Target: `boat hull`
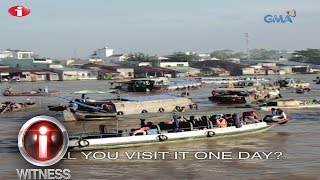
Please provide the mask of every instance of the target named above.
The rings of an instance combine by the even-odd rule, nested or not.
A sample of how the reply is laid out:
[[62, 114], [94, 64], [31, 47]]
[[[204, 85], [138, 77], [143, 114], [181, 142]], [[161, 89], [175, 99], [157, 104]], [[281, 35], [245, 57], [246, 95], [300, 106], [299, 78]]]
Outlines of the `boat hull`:
[[3, 93], [4, 96], [56, 96], [61, 94], [61, 92], [57, 91], [53, 91], [55, 92], [43, 93]]
[[[174, 133], [164, 133], [152, 135], [131, 136], [123, 137], [97, 138], [90, 139], [90, 138], [87, 139], [83, 137], [83, 139], [70, 139], [69, 144], [69, 148], [77, 150], [103, 149], [107, 148], [133, 146], [154, 143], [162, 143], [166, 142], [186, 140], [202, 138], [210, 138], [214, 139], [220, 137], [225, 137], [245, 134], [249, 133], [260, 132], [264, 131], [272, 127], [265, 122], [256, 123], [252, 124], [244, 125], [240, 128], [233, 127], [221, 128], [217, 128], [201, 130], [197, 130], [189, 131]], [[80, 140], [86, 142], [84, 146], [79, 146], [79, 144], [83, 144]]]

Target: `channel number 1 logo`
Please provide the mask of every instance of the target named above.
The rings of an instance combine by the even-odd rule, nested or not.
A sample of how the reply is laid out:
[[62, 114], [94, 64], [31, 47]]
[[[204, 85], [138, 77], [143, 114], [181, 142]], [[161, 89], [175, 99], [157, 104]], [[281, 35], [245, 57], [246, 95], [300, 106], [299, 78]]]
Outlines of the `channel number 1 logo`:
[[9, 8], [8, 12], [13, 16], [18, 17], [22, 17], [26, 16], [30, 14], [30, 9], [28, 7], [24, 6], [14, 6], [10, 8]]

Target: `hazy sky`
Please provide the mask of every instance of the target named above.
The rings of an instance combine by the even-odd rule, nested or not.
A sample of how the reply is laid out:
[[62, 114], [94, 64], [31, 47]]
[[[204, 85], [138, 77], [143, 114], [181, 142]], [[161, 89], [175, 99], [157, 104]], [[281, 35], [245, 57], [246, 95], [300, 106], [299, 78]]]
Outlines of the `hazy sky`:
[[[320, 48], [320, 0], [283, 0], [279, 3], [279, 0], [242, 0], [121, 0], [0, 0], [0, 49], [28, 49], [34, 51], [42, 56], [54, 58], [68, 58], [73, 57], [75, 49], [78, 57], [88, 57], [95, 49], [107, 46], [115, 49], [116, 53], [126, 53], [140, 51], [152, 54], [162, 55], [178, 51], [195, 51], [204, 53], [222, 49], [232, 49], [238, 51], [246, 51], [244, 32], [250, 33], [250, 48], [285, 49], [291, 51], [296, 49], [315, 48]], [[266, 14], [285, 15], [285, 11], [294, 9], [297, 11], [297, 17], [293, 18], [293, 23], [277, 24], [266, 24], [263, 19]], [[10, 16], [7, 10], [13, 5], [25, 5], [31, 9], [31, 13], [28, 17], [18, 18]]]

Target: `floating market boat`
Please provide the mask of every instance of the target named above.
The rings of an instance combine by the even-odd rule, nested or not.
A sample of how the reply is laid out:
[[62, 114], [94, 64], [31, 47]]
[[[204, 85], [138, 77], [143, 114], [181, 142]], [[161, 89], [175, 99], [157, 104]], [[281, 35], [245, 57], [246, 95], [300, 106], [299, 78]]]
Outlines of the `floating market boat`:
[[263, 111], [269, 111], [273, 108], [278, 109], [276, 108], [287, 109], [298, 109], [315, 108], [320, 108], [320, 101], [318, 100], [283, 100], [279, 100], [277, 101], [273, 101], [261, 104], [260, 105], [260, 110]]
[[3, 93], [4, 96], [56, 96], [61, 94], [61, 92], [59, 91], [48, 91], [48, 89], [47, 88], [43, 89], [40, 88], [29, 92], [12, 92], [11, 89], [7, 88]]
[[261, 82], [265, 82], [269, 81], [269, 79], [253, 77], [198, 77], [200, 78], [195, 78], [195, 79], [204, 84], [227, 84], [231, 82], [233, 83], [237, 83], [243, 81], [252, 81]]
[[30, 109], [35, 107], [37, 105], [33, 102], [29, 101], [22, 103], [17, 103], [6, 101], [8, 102], [0, 103], [0, 114], [8, 113], [13, 112], [22, 111]]
[[120, 97], [119, 93], [117, 97], [118, 98], [101, 100], [96, 100], [85, 98], [85, 94], [100, 94], [113, 92], [115, 90], [107, 91], [103, 91], [85, 90], [83, 91], [74, 92], [77, 94], [83, 94], [81, 99], [72, 100], [68, 99], [70, 101], [69, 108], [65, 109], [64, 107], [49, 107], [53, 110], [59, 110], [59, 108], [64, 111], [65, 121], [82, 120], [101, 120], [111, 118], [111, 119], [118, 115], [138, 114], [145, 113], [162, 113], [167, 112], [180, 111], [184, 109], [196, 109], [199, 107], [192, 102], [191, 98], [172, 95], [167, 94], [155, 95], [132, 97]]
[[[69, 136], [69, 149], [78, 150], [106, 149], [110, 148], [136, 146], [148, 144], [162, 143], [187, 140], [196, 139], [216, 139], [220, 137], [231, 137], [251, 133], [259, 133], [267, 130], [274, 126], [276, 123], [269, 124], [265, 122], [256, 122], [248, 123], [236, 126], [232, 122], [222, 127], [218, 123], [221, 117], [221, 113], [228, 114], [234, 113], [236, 110], [222, 110], [217, 112], [187, 113], [178, 113], [174, 114], [174, 117], [186, 119], [184, 122], [180, 121], [178, 127], [176, 123], [162, 122], [155, 124], [148, 122], [147, 125], [141, 125], [141, 128], [135, 128], [130, 130], [126, 129], [119, 129], [119, 123], [121, 120], [117, 119], [117, 126], [115, 130], [111, 130], [105, 125], [99, 125], [99, 132], [89, 132], [73, 134]], [[128, 120], [133, 117], [121, 117], [125, 120]], [[143, 119], [146, 119], [146, 117], [139, 117]]]
[[296, 93], [301, 94], [303, 94], [311, 91], [310, 88], [300, 88], [296, 90]]
[[111, 86], [115, 85], [114, 89], [118, 89], [131, 92], [159, 92], [171, 90], [181, 90], [187, 88], [196, 88], [201, 87], [201, 83], [191, 80], [169, 80], [168, 78], [164, 77], [160, 77], [156, 78], [146, 78], [134, 79], [127, 81], [120, 81], [110, 82]]
[[292, 88], [307, 87], [311, 86], [310, 85], [310, 83], [300, 81], [296, 81], [292, 78], [283, 78], [279, 80], [274, 83], [278, 85], [282, 88], [285, 87]]
[[280, 98], [282, 97], [279, 90], [277, 89], [272, 88], [256, 87], [236, 87], [234, 88], [215, 88], [211, 93], [212, 96], [209, 97], [209, 100], [224, 104], [228, 104], [243, 103], [250, 104], [255, 102], [259, 100], [266, 99]]

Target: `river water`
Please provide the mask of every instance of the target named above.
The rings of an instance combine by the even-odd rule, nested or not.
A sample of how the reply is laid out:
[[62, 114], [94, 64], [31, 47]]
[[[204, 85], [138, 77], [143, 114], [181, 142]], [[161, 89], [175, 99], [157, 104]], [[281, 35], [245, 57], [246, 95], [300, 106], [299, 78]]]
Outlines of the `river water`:
[[[288, 124], [282, 126], [278, 125], [266, 132], [216, 140], [198, 140], [169, 143], [117, 149], [100, 150], [106, 154], [119, 155], [117, 159], [106, 158], [98, 160], [91, 157], [87, 159], [80, 151], [69, 155], [74, 159], [63, 160], [52, 168], [66, 168], [71, 170], [71, 179], [201, 179], [320, 179], [320, 156], [319, 152], [320, 144], [320, 109], [310, 109], [308, 110], [294, 110], [286, 111], [290, 120]], [[24, 160], [17, 148], [17, 135], [24, 122], [37, 115], [51, 115], [64, 123], [69, 133], [83, 131], [83, 122], [64, 122], [61, 113], [47, 111], [47, 105], [56, 105], [60, 103], [67, 103], [67, 101], [56, 97], [36, 97], [31, 99], [38, 103], [38, 107], [27, 112], [17, 112], [13, 114], [8, 113], [0, 116], [0, 179], [17, 179], [16, 169], [37, 168]], [[53, 90], [63, 91], [63, 96], [67, 98], [75, 98], [79, 96], [71, 93], [83, 89], [103, 89], [109, 87], [109, 83], [105, 81], [75, 81], [71, 82], [64, 82], [4, 83], [0, 84], [1, 93], [9, 84], [16, 91], [26, 91], [46, 86]], [[320, 98], [320, 85], [316, 85], [312, 80], [316, 78], [316, 75], [292, 75], [296, 79], [300, 79], [311, 83], [311, 90], [310, 94], [299, 95], [292, 89], [282, 91], [283, 98], [308, 99]], [[214, 85], [207, 85], [199, 89], [190, 91], [190, 95], [198, 105], [200, 109], [207, 110], [213, 109], [217, 106], [207, 99]], [[165, 152], [166, 156], [162, 158], [155, 154], [149, 159], [142, 159], [137, 157], [147, 157], [142, 155], [131, 159], [127, 156], [139, 152]], [[128, 128], [137, 126], [140, 121], [122, 121], [120, 127]], [[103, 122], [89, 122], [84, 125], [87, 130], [98, 130], [98, 125]], [[24, 101], [25, 97], [0, 97], [1, 102], [9, 100], [18, 101]], [[255, 154], [256, 151], [260, 156], [239, 159], [239, 153]], [[92, 95], [91, 98], [97, 98], [101, 99], [113, 97], [113, 93], [104, 95]], [[212, 156], [223, 152], [230, 155], [233, 159]], [[183, 152], [187, 153], [185, 159], [179, 156], [175, 158], [174, 153]], [[137, 96], [141, 93], [127, 93], [122, 96]], [[267, 159], [262, 153], [274, 153]], [[280, 78], [277, 76], [269, 76], [273, 79]], [[170, 94], [177, 94], [180, 92], [170, 92]]]

